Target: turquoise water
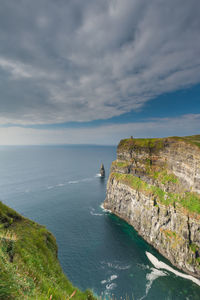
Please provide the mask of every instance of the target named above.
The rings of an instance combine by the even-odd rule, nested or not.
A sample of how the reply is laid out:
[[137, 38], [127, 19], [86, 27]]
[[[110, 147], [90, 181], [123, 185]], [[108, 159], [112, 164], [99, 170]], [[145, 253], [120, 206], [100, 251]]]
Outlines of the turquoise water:
[[106, 176], [108, 176], [110, 164], [116, 158], [116, 147], [86, 146], [60, 146], [44, 147], [36, 146], [34, 147], [0, 147], [0, 198], [6, 204], [12, 207], [24, 215], [46, 226], [56, 237], [59, 248], [59, 258], [63, 269], [72, 283], [82, 289], [90, 288], [98, 295], [115, 295], [116, 299], [127, 296], [136, 300], [143, 299], [200, 299], [200, 287], [191, 281], [176, 276], [168, 271], [155, 269], [144, 252], [148, 251], [164, 262], [170, 264], [141, 238], [137, 234], [133, 228], [118, 218], [102, 210], [100, 206], [105, 198], [107, 177], [103, 180], [97, 176], [102, 161], [106, 168]]

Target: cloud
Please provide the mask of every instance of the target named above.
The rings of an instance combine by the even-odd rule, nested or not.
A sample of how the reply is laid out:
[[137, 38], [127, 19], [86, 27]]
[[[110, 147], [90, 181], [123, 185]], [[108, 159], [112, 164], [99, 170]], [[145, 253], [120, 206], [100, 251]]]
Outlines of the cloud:
[[89, 121], [97, 119], [107, 119], [143, 107], [147, 101], [163, 93], [187, 87], [200, 82], [200, 41], [199, 37], [200, 25], [199, 13], [200, 9], [200, 2], [196, 0], [154, 0], [150, 1], [142, 0], [95, 0], [70, 0], [66, 1], [60, 0], [55, 1], [51, 0], [19, 1], [5, 1], [1, 4], [0, 19], [0, 37], [1, 41], [0, 56], [0, 124], [34, 124], [55, 123], [73, 121]]
[[161, 137], [179, 135], [183, 136], [186, 135], [199, 134], [200, 114], [193, 114], [189, 115], [184, 115], [178, 118], [158, 118], [150, 120], [146, 122], [139, 122], [124, 124], [115, 124], [105, 125], [94, 128], [71, 128], [48, 130], [40, 130], [28, 128], [14, 127], [0, 128], [0, 145], [23, 145], [46, 144], [103, 144], [114, 145], [118, 144], [120, 140], [131, 136], [138, 137]]

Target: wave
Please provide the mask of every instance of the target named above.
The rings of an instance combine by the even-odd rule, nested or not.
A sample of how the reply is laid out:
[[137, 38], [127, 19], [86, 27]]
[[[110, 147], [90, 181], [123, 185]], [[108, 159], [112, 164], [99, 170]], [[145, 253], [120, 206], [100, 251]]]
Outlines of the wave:
[[50, 186], [47, 186], [47, 188], [48, 190], [53, 189], [59, 187], [67, 186], [66, 185], [66, 183], [58, 183], [58, 184]]
[[112, 290], [117, 287], [117, 284], [115, 283], [109, 283], [111, 284], [107, 284], [106, 287], [107, 290]]
[[146, 253], [146, 254], [148, 258], [155, 267], [155, 268], [160, 269], [164, 269], [173, 273], [177, 276], [193, 281], [195, 283], [200, 286], [200, 280], [190, 275], [187, 275], [174, 269], [161, 261], [160, 261], [154, 256], [151, 253], [147, 252]]
[[57, 187], [61, 187], [67, 185], [64, 183], [60, 183], [55, 186]]
[[102, 174], [98, 173], [94, 176], [97, 177], [101, 177], [101, 175]]
[[149, 265], [141, 264], [137, 264], [137, 266], [143, 270], [147, 270], [150, 269]]
[[151, 273], [148, 273], [146, 276], [147, 282], [146, 286], [146, 290], [145, 295], [140, 298], [139, 300], [142, 300], [147, 296], [150, 289], [154, 281], [155, 280], [160, 277], [166, 276], [168, 274], [160, 270], [153, 268], [151, 268]]
[[47, 189], [50, 190], [48, 189], [52, 189], [56, 186], [48, 186]]
[[111, 213], [111, 210], [107, 209], [104, 208], [103, 203], [100, 205], [100, 207], [103, 211], [107, 213]]
[[[67, 182], [55, 184], [56, 185], [47, 186], [48, 191], [49, 189], [53, 189], [57, 187], [62, 187], [67, 185], [68, 184], [77, 184], [81, 182], [89, 182], [95, 179], [94, 178], [94, 177], [87, 177], [89, 178], [85, 178], [77, 180], [71, 180]], [[96, 177], [98, 176], [94, 176]]]
[[105, 265], [112, 269], [117, 270], [127, 270], [131, 268], [131, 265], [125, 264], [123, 264], [117, 261], [113, 263], [109, 262], [102, 261], [101, 264], [104, 265]]
[[102, 286], [103, 285], [106, 285], [106, 291], [113, 290], [116, 286], [117, 288], [117, 284], [112, 282], [114, 280], [118, 278], [119, 277], [115, 274], [111, 275], [108, 279], [104, 280], [101, 281]]
[[96, 216], [103, 216], [103, 214], [101, 213], [96, 213], [94, 208], [91, 208], [90, 213], [91, 215]]
[[68, 181], [69, 184], [76, 184], [82, 182], [89, 182], [93, 180], [93, 178], [89, 177], [91, 178], [85, 178], [77, 180]]
[[116, 264], [108, 263], [108, 266], [111, 268], [118, 270], [125, 270], [130, 269], [131, 265], [122, 265]]
[[76, 184], [80, 182], [79, 180], [76, 180], [72, 181], [68, 181], [68, 184]]
[[117, 279], [118, 277], [118, 276], [114, 274], [115, 275], [111, 275], [110, 279], [111, 281]]
[[118, 275], [114, 274], [112, 275], [108, 278], [109, 279], [103, 280], [102, 279], [101, 284], [109, 283], [110, 282], [118, 278]]

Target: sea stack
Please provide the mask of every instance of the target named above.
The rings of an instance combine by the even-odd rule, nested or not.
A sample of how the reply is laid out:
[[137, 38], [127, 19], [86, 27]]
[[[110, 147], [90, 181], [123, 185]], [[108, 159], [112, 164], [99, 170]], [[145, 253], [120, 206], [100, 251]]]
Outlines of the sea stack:
[[100, 173], [101, 177], [105, 177], [105, 171], [104, 166], [105, 165], [101, 164]]

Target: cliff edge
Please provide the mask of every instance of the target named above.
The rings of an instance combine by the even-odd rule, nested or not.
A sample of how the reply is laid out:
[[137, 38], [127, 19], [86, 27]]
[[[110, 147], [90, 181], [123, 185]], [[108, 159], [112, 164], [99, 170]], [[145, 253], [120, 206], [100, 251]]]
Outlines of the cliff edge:
[[104, 207], [123, 219], [133, 226], [144, 239], [153, 246], [174, 265], [192, 275], [200, 278], [200, 135], [186, 137], [175, 137], [152, 139], [135, 139], [133, 138], [121, 140], [117, 149], [117, 160], [112, 163], [111, 170], [107, 185], [107, 195], [104, 203]]
[[55, 238], [45, 227], [25, 218], [10, 208], [0, 202], [0, 299], [4, 300], [9, 299], [36, 299], [40, 300], [49, 299], [90, 299], [90, 300], [94, 299], [90, 291], [82, 292], [80, 291], [72, 285], [63, 273], [57, 258], [57, 247]]

